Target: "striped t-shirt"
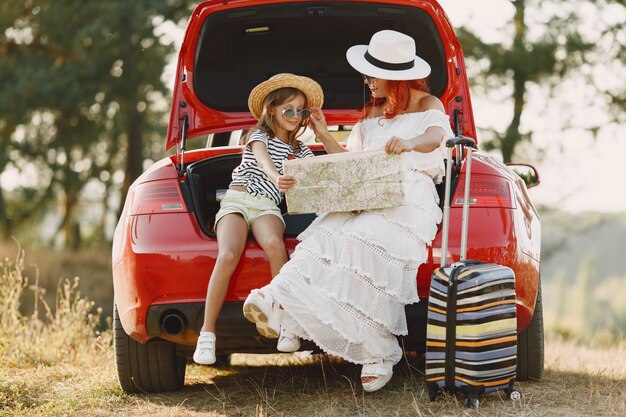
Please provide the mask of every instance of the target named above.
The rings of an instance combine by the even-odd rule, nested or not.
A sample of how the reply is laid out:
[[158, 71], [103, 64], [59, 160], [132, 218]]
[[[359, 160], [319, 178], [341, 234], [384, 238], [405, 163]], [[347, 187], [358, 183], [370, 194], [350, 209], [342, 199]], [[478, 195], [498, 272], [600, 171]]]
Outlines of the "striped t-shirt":
[[278, 188], [276, 184], [269, 179], [258, 163], [250, 146], [253, 141], [262, 141], [267, 147], [268, 152], [273, 161], [276, 168], [281, 175], [284, 175], [283, 165], [283, 161], [287, 159], [312, 157], [314, 155], [310, 149], [298, 140], [298, 148], [295, 153], [290, 145], [275, 137], [271, 139], [268, 134], [259, 130], [254, 130], [250, 135], [242, 155], [242, 162], [233, 171], [231, 185], [240, 185], [245, 186], [248, 193], [255, 196], [264, 196], [272, 199], [279, 205], [284, 195]]

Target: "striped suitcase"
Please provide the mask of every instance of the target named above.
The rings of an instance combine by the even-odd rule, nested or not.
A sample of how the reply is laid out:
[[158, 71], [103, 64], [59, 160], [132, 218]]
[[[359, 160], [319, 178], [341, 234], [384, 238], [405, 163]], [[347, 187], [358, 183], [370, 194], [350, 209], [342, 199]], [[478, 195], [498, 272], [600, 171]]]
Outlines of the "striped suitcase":
[[[446, 259], [442, 256], [441, 267], [435, 270], [431, 281], [427, 320], [426, 363], [426, 382], [431, 400], [437, 399], [442, 391], [457, 392], [465, 395], [465, 405], [478, 408], [480, 395], [503, 390], [513, 399], [519, 399], [519, 394], [513, 387], [516, 375], [517, 355], [517, 326], [514, 272], [509, 267], [465, 259], [467, 247], [467, 227], [469, 215], [468, 206], [472, 148], [473, 140], [462, 137], [448, 140], [448, 160], [452, 161], [451, 148], [459, 144], [468, 146], [461, 243], [461, 261], [445, 267]], [[443, 230], [442, 253], [447, 253], [448, 237], [451, 166], [451, 161], [447, 167]]]

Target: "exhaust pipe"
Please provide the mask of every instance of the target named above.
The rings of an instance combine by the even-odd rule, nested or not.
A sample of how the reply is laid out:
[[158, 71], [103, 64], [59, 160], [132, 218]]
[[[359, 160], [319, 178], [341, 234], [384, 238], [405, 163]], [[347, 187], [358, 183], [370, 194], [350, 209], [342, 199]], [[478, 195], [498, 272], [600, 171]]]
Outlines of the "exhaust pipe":
[[164, 316], [161, 322], [162, 331], [166, 334], [170, 336], [177, 336], [185, 330], [186, 324], [186, 319], [181, 313], [177, 312], [172, 312]]

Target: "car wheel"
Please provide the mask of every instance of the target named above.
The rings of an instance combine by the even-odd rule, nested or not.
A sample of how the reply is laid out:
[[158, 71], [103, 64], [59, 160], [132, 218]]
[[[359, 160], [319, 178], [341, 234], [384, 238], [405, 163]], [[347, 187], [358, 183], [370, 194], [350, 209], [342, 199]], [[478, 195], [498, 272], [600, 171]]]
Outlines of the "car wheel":
[[518, 337], [518, 352], [517, 375], [517, 380], [522, 381], [542, 379], [544, 368], [544, 334], [541, 283], [538, 289], [537, 299], [533, 316], [530, 325]]
[[175, 391], [183, 387], [186, 367], [186, 359], [176, 353], [176, 344], [165, 341], [150, 341], [144, 344], [137, 342], [128, 336], [122, 326], [116, 306], [114, 306], [114, 339], [117, 370], [120, 385], [123, 390], [130, 393]]

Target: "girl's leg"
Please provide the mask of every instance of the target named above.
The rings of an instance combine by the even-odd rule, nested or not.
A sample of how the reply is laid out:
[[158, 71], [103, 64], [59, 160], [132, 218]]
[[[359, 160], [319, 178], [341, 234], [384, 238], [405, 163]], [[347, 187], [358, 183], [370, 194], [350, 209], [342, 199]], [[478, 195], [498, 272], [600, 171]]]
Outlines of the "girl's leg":
[[248, 227], [246, 222], [241, 215], [232, 213], [227, 215], [220, 219], [217, 227], [218, 255], [215, 266], [211, 275], [207, 291], [205, 304], [204, 321], [201, 332], [215, 332], [216, 321], [223, 304], [231, 276], [235, 269], [238, 263], [246, 243], [248, 234]]
[[[272, 277], [275, 277], [279, 272], [281, 268], [287, 261], [288, 257], [284, 243], [283, 236], [285, 227], [282, 221], [274, 215], [263, 215], [252, 222], [251, 228], [256, 240], [266, 253], [269, 259]], [[301, 344], [299, 339], [296, 335], [289, 332], [281, 326], [277, 345], [277, 349], [282, 352], [293, 352], [298, 350]]]
[[266, 214], [259, 217], [254, 220], [251, 225], [251, 230], [255, 239], [267, 255], [269, 260], [272, 278], [276, 276], [283, 265], [287, 262], [288, 258], [287, 252], [284, 244], [283, 237], [285, 227], [283, 222], [275, 215]]

